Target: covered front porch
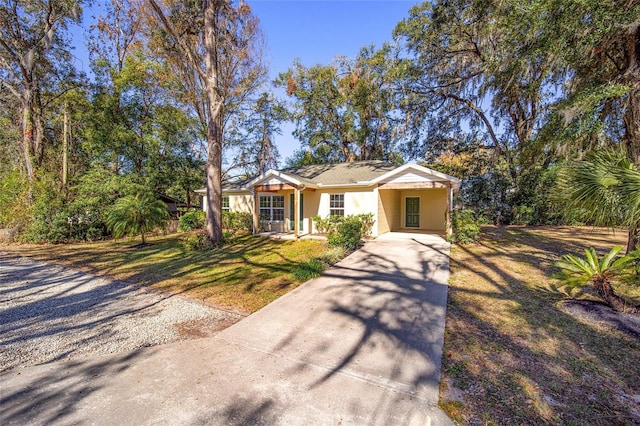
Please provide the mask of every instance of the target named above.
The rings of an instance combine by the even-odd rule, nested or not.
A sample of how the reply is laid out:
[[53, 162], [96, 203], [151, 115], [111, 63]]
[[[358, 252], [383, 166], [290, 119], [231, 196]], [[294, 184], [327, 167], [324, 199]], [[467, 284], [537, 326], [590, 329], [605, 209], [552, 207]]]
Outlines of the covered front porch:
[[441, 235], [447, 235], [450, 231], [450, 217], [452, 206], [452, 199], [453, 191], [451, 185], [447, 182], [411, 182], [407, 183], [381, 184], [378, 188], [379, 199], [378, 208], [378, 235], [390, 232], [411, 232]]
[[314, 204], [314, 195], [315, 189], [290, 183], [279, 182], [262, 184], [254, 186], [253, 191], [254, 196], [253, 221], [254, 230], [259, 234], [264, 233], [273, 236], [291, 235], [294, 239], [312, 233], [313, 226], [311, 218], [313, 214], [309, 213], [313, 208], [307, 204]]

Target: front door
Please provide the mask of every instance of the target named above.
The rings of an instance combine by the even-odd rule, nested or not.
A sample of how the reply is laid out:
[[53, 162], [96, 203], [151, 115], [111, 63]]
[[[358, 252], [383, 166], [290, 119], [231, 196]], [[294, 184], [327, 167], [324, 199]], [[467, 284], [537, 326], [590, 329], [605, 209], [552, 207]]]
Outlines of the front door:
[[[290, 200], [289, 207], [290, 205], [289, 214], [289, 219], [290, 229], [292, 232], [295, 228], [295, 219], [294, 215], [295, 207], [295, 195], [290, 193]], [[300, 194], [300, 204], [299, 209], [300, 213], [299, 215], [300, 221], [299, 230], [302, 231], [303, 229], [303, 194]]]
[[420, 212], [420, 197], [407, 197], [406, 200], [405, 212], [406, 214], [406, 227], [419, 228]]

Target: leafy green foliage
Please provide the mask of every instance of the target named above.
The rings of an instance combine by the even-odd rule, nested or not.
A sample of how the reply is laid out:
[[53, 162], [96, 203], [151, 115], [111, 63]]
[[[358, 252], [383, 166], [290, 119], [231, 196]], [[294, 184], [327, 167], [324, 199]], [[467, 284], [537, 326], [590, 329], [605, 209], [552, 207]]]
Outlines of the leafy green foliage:
[[341, 247], [347, 250], [353, 250], [360, 244], [363, 233], [363, 226], [359, 217], [351, 215], [345, 217], [338, 221], [335, 227], [330, 228], [327, 238], [328, 245], [331, 247]]
[[593, 247], [586, 249], [584, 258], [569, 254], [563, 255], [561, 259], [553, 265], [563, 270], [553, 277], [559, 279], [565, 284], [572, 287], [585, 285], [594, 279], [594, 277], [603, 277], [610, 278], [616, 275], [624, 272], [629, 263], [633, 261], [638, 257], [638, 253], [617, 257], [622, 250], [622, 246], [615, 246], [600, 260]]
[[196, 229], [202, 229], [205, 225], [205, 212], [200, 210], [196, 211], [189, 211], [182, 215], [179, 219], [179, 223], [178, 228], [180, 231], [187, 232]]
[[557, 194], [564, 202], [566, 217], [575, 217], [587, 223], [599, 226], [627, 226], [630, 231], [630, 237], [628, 242], [627, 251], [631, 251], [638, 248], [638, 229], [640, 222], [640, 173], [637, 168], [628, 158], [626, 154], [616, 150], [603, 150], [591, 154], [582, 161], [571, 163], [561, 171]]
[[328, 216], [323, 219], [320, 215], [316, 215], [311, 218], [316, 232], [322, 234], [329, 234], [333, 232], [337, 232], [337, 227], [342, 223], [346, 221], [358, 221], [361, 225], [361, 232], [362, 236], [370, 236], [375, 222], [373, 213], [365, 213], [367, 214], [350, 215], [345, 217], [341, 216]]
[[278, 76], [276, 83], [286, 89], [288, 95], [295, 99], [293, 118], [298, 123], [295, 134], [302, 142], [306, 149], [296, 153], [291, 163], [303, 164], [308, 160], [321, 163], [377, 159], [395, 160], [397, 151], [395, 145], [401, 133], [393, 129], [401, 123], [394, 114], [395, 108], [393, 84], [393, 75], [390, 71], [391, 55], [390, 49], [386, 46], [378, 50], [371, 47], [363, 47], [355, 59], [338, 58], [334, 64], [308, 67], [297, 61], [290, 70]]
[[452, 232], [447, 238], [449, 242], [461, 244], [466, 244], [474, 242], [478, 239], [481, 230], [479, 222], [475, 214], [472, 210], [466, 209], [464, 210], [455, 210], [453, 213], [451, 218]]
[[182, 239], [182, 243], [184, 248], [188, 251], [205, 251], [212, 250], [215, 246], [211, 239], [205, 230], [200, 230], [196, 231], [193, 235], [189, 235]]
[[243, 231], [251, 231], [253, 227], [253, 218], [251, 213], [245, 212], [223, 211], [222, 215], [223, 223], [223, 229], [234, 232]]
[[16, 226], [20, 227], [20, 224], [24, 224], [24, 217], [27, 210], [28, 202], [28, 195], [26, 191], [28, 183], [26, 177], [16, 168], [0, 173], [0, 227], [12, 227]]
[[615, 293], [611, 285], [613, 277], [635, 273], [634, 268], [629, 268], [630, 264], [640, 259], [640, 251], [635, 251], [622, 256], [618, 256], [622, 250], [622, 246], [614, 246], [604, 257], [599, 258], [593, 247], [586, 249], [584, 258], [569, 254], [563, 255], [561, 259], [553, 264], [562, 270], [553, 276], [569, 287], [581, 287], [591, 283], [600, 297], [613, 308], [620, 311], [629, 310], [635, 312], [637, 308], [628, 309], [627, 303]]
[[143, 244], [146, 243], [146, 234], [156, 228], [162, 226], [169, 216], [166, 205], [162, 201], [158, 200], [151, 194], [147, 192], [140, 192], [136, 195], [132, 195], [120, 198], [109, 212], [107, 216], [107, 225], [112, 232], [114, 237], [118, 238], [126, 234], [132, 236], [141, 235]]

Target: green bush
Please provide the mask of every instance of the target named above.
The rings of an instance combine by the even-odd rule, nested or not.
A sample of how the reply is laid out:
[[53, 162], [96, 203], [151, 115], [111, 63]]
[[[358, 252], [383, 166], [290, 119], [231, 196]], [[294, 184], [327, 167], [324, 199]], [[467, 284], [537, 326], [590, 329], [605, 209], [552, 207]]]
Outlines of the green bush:
[[351, 215], [345, 217], [341, 216], [328, 216], [323, 219], [318, 215], [312, 217], [312, 220], [317, 233], [324, 234], [329, 234], [337, 232], [338, 226], [346, 221], [358, 221], [361, 225], [361, 236], [370, 235], [372, 231], [375, 222], [373, 213], [369, 213], [365, 214]]
[[329, 227], [329, 217], [322, 219], [321, 215], [316, 215], [311, 218], [317, 233], [324, 234], [328, 233]]
[[373, 226], [375, 222], [373, 213], [368, 213], [366, 214], [360, 214], [356, 216], [362, 225], [362, 235], [365, 236], [370, 236], [372, 232]]
[[242, 212], [222, 211], [223, 230], [224, 229], [234, 232], [243, 231], [251, 231], [253, 226], [253, 218], [251, 213], [246, 212]]
[[512, 219], [511, 224], [518, 225], [530, 225], [535, 223], [537, 217], [536, 210], [530, 206], [524, 205], [520, 205], [518, 206], [514, 206], [512, 210]]
[[187, 251], [201, 251], [212, 250], [215, 246], [213, 242], [209, 237], [205, 229], [201, 229], [196, 232], [192, 235], [187, 236], [182, 240], [183, 246]]
[[464, 244], [470, 243], [475, 241], [478, 239], [480, 231], [480, 224], [473, 211], [468, 209], [458, 210], [453, 212], [451, 221], [452, 229], [452, 234], [447, 237], [448, 241], [453, 243]]
[[180, 231], [187, 232], [191, 231], [191, 230], [204, 228], [205, 224], [206, 218], [205, 212], [200, 210], [194, 210], [187, 212], [179, 218], [179, 223], [178, 228]]
[[363, 227], [362, 224], [357, 216], [349, 216], [342, 218], [336, 227], [331, 229], [327, 237], [327, 239], [329, 246], [334, 247], [338, 246], [350, 251], [355, 249], [361, 243], [362, 231]]

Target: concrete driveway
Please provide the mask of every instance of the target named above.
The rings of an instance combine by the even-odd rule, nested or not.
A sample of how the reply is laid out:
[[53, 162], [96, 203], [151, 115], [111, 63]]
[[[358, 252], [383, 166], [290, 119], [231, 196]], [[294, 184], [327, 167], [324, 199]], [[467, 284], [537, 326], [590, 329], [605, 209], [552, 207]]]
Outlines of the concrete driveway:
[[0, 424], [223, 424], [334, 425], [357, 424], [396, 425], [412, 424], [429, 425], [452, 424], [437, 407], [438, 389], [446, 307], [449, 245], [441, 238], [425, 235], [389, 234], [371, 242], [329, 270], [320, 278], [310, 281], [214, 337], [180, 342], [127, 353], [11, 370], [0, 375]]

